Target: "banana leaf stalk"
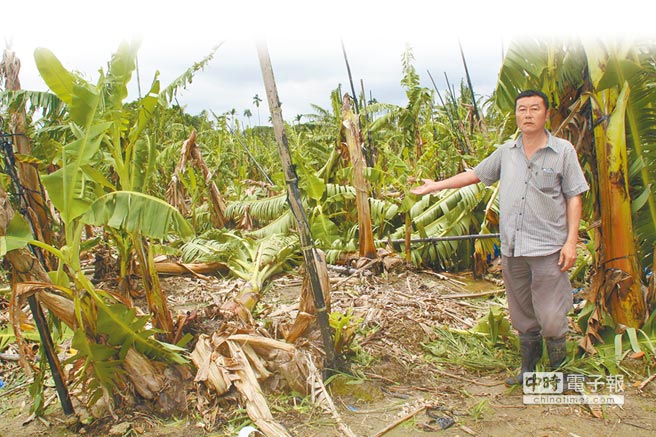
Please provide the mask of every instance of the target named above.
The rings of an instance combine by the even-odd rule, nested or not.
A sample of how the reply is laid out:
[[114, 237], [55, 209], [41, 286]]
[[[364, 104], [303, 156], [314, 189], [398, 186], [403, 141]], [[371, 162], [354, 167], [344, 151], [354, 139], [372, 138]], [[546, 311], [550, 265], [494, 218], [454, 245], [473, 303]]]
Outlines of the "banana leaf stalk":
[[336, 355], [320, 278], [318, 265], [321, 261], [313, 242], [307, 218], [302, 203], [298, 186], [298, 178], [292, 162], [286, 135], [285, 134], [281, 108], [271, 62], [266, 44], [259, 41], [257, 45], [258, 56], [261, 68], [276, 139], [278, 146], [286, 181], [289, 205], [294, 215], [299, 233], [303, 255], [305, 260], [307, 273], [310, 278], [315, 305], [317, 318], [323, 341], [325, 356], [325, 369], [336, 369]]
[[154, 262], [150, 244], [143, 236], [133, 233], [132, 238], [135, 248], [135, 252], [142, 271], [143, 280], [143, 284], [148, 305], [154, 316], [154, 326], [162, 331], [162, 336], [168, 341], [173, 341], [175, 333], [175, 328], [171, 313], [168, 307], [166, 295], [161, 288], [158, 272], [154, 265]]

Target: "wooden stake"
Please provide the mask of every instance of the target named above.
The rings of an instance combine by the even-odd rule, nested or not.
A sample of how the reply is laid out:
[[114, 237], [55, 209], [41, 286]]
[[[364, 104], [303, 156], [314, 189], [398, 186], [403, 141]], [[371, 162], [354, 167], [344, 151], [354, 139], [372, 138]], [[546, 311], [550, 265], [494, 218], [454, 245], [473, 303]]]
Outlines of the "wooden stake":
[[322, 337], [325, 354], [324, 376], [328, 377], [329, 369], [334, 370], [338, 368], [338, 364], [336, 360], [336, 355], [320, 278], [318, 273], [319, 269], [318, 265], [321, 261], [313, 242], [307, 218], [301, 200], [298, 184], [298, 178], [292, 161], [287, 139], [284, 129], [284, 122], [271, 62], [266, 43], [258, 41], [257, 49], [273, 125], [287, 185], [287, 199], [296, 222], [307, 272], [309, 276], [315, 304], [317, 319]]

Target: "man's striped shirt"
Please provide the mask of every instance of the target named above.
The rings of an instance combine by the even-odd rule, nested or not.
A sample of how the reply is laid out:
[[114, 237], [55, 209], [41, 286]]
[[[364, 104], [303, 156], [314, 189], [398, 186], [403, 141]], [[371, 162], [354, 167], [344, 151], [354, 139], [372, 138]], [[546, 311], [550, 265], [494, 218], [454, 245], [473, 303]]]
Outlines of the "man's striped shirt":
[[475, 167], [473, 171], [486, 186], [500, 180], [499, 195], [501, 249], [503, 256], [540, 256], [552, 254], [561, 249], [567, 238], [566, 199], [585, 192], [589, 189], [574, 148], [570, 142], [553, 136], [547, 132], [548, 138], [547, 145], [534, 153], [529, 161], [523, 150], [522, 137], [499, 146], [494, 152]]

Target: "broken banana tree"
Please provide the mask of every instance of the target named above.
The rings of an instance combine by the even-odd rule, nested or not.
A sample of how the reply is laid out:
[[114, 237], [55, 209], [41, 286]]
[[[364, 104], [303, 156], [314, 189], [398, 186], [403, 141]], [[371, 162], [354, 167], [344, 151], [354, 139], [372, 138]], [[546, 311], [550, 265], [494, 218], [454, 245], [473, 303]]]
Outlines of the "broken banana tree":
[[370, 189], [365, 176], [366, 162], [362, 152], [362, 142], [358, 119], [352, 110], [350, 97], [346, 94], [343, 99], [343, 105], [342, 109], [344, 134], [348, 148], [351, 162], [353, 169], [353, 183], [356, 193], [356, 201], [358, 216], [359, 244], [359, 256], [373, 259], [377, 257], [374, 241], [369, 201]]
[[[76, 289], [54, 284], [37, 259], [24, 245], [29, 242], [47, 250], [65, 260], [63, 252], [33, 240], [18, 218], [12, 217], [12, 211], [1, 188], [0, 197], [4, 199], [0, 222], [10, 224], [2, 227], [5, 257], [12, 267], [12, 320], [17, 321], [22, 318], [20, 314], [24, 301], [38, 301], [53, 315], [74, 331], [72, 346], [75, 353], [68, 361], [73, 364], [72, 377], [69, 383], [75, 386], [80, 385], [87, 390], [89, 407], [102, 398], [112, 413], [112, 407], [119, 394], [126, 395], [126, 381], [130, 380], [140, 395], [157, 403], [161, 400], [160, 411], [170, 413], [179, 412], [183, 406], [178, 403], [173, 408], [165, 405], [172, 399], [179, 399], [179, 396], [158, 397], [171, 381], [161, 381], [151, 376], [172, 364], [183, 364], [187, 362], [180, 354], [181, 348], [159, 342], [153, 338], [154, 331], [144, 328], [150, 317], [137, 316], [136, 311], [115, 301], [111, 294], [95, 289], [83, 275], [76, 276]], [[73, 412], [66, 381], [58, 361], [50, 362], [64, 411], [68, 414]], [[144, 360], [150, 362], [157, 372], [130, 372], [133, 368], [145, 369]], [[42, 336], [44, 347], [55, 350], [48, 336]], [[17, 340], [21, 338], [20, 323], [13, 323]], [[173, 373], [182, 375], [182, 366]], [[39, 324], [39, 313], [35, 312], [35, 319]], [[179, 387], [181, 382], [176, 380], [174, 386]], [[148, 398], [150, 392], [159, 395]], [[149, 386], [150, 391], [140, 389]]]
[[229, 323], [210, 336], [204, 334], [200, 336], [191, 357], [198, 370], [194, 381], [203, 383], [218, 396], [226, 394], [234, 387], [237, 391], [247, 413], [256, 426], [267, 436], [282, 437], [291, 435], [272, 415], [263, 392], [263, 384], [277, 391], [288, 390], [311, 396], [312, 402], [321, 407], [332, 416], [345, 437], [355, 435], [341, 419], [322, 381], [321, 374], [315, 366], [310, 355], [290, 344], [265, 337], [251, 330], [238, 327]]
[[216, 185], [212, 180], [212, 173], [209, 169], [196, 143], [196, 131], [192, 131], [188, 139], [183, 142], [180, 159], [176, 167], [172, 179], [167, 190], [167, 197], [170, 203], [178, 208], [181, 213], [186, 215], [187, 210], [184, 185], [182, 182], [183, 174], [188, 163], [192, 163], [201, 170], [202, 173], [209, 190], [212, 209], [211, 217], [213, 224], [216, 228], [221, 228], [225, 227], [226, 221], [225, 215], [226, 209], [225, 201], [221, 195]]
[[[599, 185], [599, 208], [601, 212], [601, 226], [600, 265], [597, 274], [604, 278], [613, 270], [617, 269], [624, 273], [623, 278], [609, 289], [610, 293], [604, 297], [609, 310], [615, 322], [629, 327], [640, 328], [646, 319], [646, 310], [641, 286], [639, 262], [635, 242], [631, 200], [629, 189], [626, 136], [627, 108], [631, 91], [629, 84], [625, 81], [616, 88], [598, 89], [592, 99], [593, 114], [598, 121], [595, 125], [594, 130], [597, 170]], [[602, 47], [588, 47], [586, 54], [591, 65], [603, 65], [613, 61], [617, 54], [610, 54]], [[601, 88], [603, 73], [598, 67], [591, 70], [591, 79], [594, 87]]]
[[280, 234], [275, 234], [256, 241], [246, 238], [240, 238], [242, 250], [228, 253], [229, 258], [227, 264], [232, 273], [246, 281], [237, 296], [223, 305], [222, 311], [237, 315], [243, 320], [250, 320], [252, 312], [268, 282], [274, 275], [289, 269], [298, 262], [298, 239], [294, 236], [287, 236]]
[[[13, 139], [16, 154], [6, 151], [7, 158], [12, 157], [10, 164], [11, 168], [6, 170], [15, 172], [20, 186], [20, 195], [24, 197], [26, 213], [29, 217], [30, 222], [34, 223], [33, 231], [37, 240], [52, 244], [54, 237], [50, 224], [52, 220], [50, 212], [50, 206], [47, 202], [35, 164], [35, 160], [31, 159], [32, 145], [30, 138], [26, 135], [27, 129], [25, 106], [19, 106], [15, 111], [10, 104], [9, 111], [10, 115], [9, 126]], [[12, 50], [5, 50], [0, 67], [0, 77], [5, 76], [5, 89], [11, 91], [17, 91], [21, 89], [21, 84], [19, 79], [20, 61]], [[54, 268], [54, 259], [45, 254], [43, 258], [47, 268]]]

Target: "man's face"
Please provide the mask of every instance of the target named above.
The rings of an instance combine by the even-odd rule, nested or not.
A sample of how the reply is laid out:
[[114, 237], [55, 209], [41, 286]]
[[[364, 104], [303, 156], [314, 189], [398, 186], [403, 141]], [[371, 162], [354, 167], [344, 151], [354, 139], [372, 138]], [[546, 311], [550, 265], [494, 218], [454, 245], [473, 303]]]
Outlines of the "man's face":
[[540, 132], [544, 129], [549, 112], [546, 108], [543, 99], [539, 96], [531, 96], [518, 99], [516, 105], [516, 119], [519, 130], [524, 134], [532, 134]]

